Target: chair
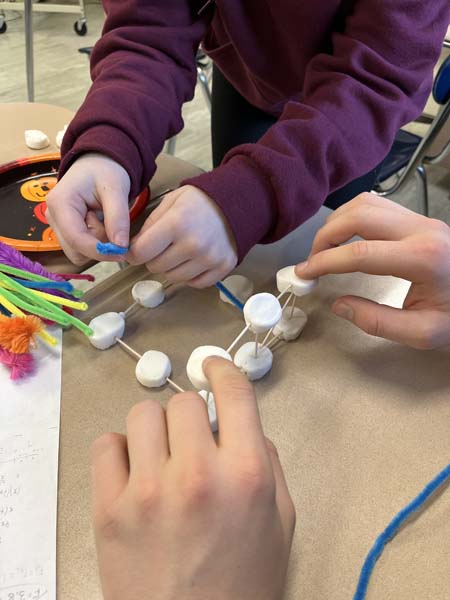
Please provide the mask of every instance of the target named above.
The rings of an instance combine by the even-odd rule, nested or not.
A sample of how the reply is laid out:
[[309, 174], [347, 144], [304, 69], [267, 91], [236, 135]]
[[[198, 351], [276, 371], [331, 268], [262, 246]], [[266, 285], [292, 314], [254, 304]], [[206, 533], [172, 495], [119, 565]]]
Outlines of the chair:
[[[212, 64], [210, 60], [201, 49], [199, 49], [196, 58], [197, 78], [203, 92], [208, 109], [211, 110], [211, 91], [210, 84], [212, 69]], [[176, 135], [167, 141], [167, 153], [171, 155], [175, 155]], [[91, 47], [85, 47], [77, 49], [81, 54], [85, 54], [89, 59], [93, 48]]]
[[[434, 165], [443, 160], [450, 152], [450, 139], [446, 141], [441, 151], [434, 155], [428, 155], [430, 149], [446, 123], [450, 114], [450, 55], [442, 64], [436, 76], [433, 87], [433, 98], [441, 107], [438, 113], [432, 122], [426, 135], [422, 138], [416, 135], [401, 130], [397, 135], [390, 152], [382, 164], [374, 191], [381, 196], [388, 196], [400, 190], [414, 173], [417, 180], [418, 191], [422, 214], [428, 215], [428, 191], [426, 165]], [[389, 188], [384, 188], [381, 184], [393, 176], [396, 176], [396, 181]]]

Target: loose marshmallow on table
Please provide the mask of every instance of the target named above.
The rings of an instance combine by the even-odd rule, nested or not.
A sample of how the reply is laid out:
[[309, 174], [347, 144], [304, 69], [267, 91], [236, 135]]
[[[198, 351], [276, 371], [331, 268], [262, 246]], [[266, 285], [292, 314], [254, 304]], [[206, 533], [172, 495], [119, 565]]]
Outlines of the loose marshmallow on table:
[[58, 131], [56, 135], [56, 144], [59, 149], [62, 145], [63, 139], [65, 134], [68, 127], [67, 123], [66, 125], [65, 123], [63, 130]]
[[25, 142], [28, 147], [32, 149], [39, 150], [43, 149], [49, 146], [50, 142], [48, 136], [43, 132], [39, 130], [26, 130], [24, 133], [25, 138]]
[[89, 337], [89, 340], [93, 346], [101, 350], [107, 349], [116, 343], [116, 338], [122, 338], [125, 328], [125, 320], [123, 314], [114, 312], [109, 312], [97, 316], [89, 323], [89, 327], [94, 331], [93, 335]]
[[271, 294], [267, 293], [260, 293], [251, 297], [246, 303], [244, 307], [244, 314], [245, 322], [252, 332], [256, 334], [263, 333], [275, 326], [281, 318], [282, 314], [281, 306], [277, 298]]
[[216, 409], [214, 395], [210, 392], [205, 391], [207, 390], [203, 390], [198, 392], [200, 396], [204, 399], [207, 405], [208, 413], [209, 420], [212, 432], [215, 433], [218, 429], [218, 425]]
[[[252, 294], [253, 294], [254, 286], [252, 281], [245, 277], [240, 275], [231, 275], [222, 281], [223, 285], [225, 285], [228, 290], [242, 302], [245, 303]], [[226, 303], [233, 304], [231, 300], [222, 292], [220, 292], [219, 296], [222, 301]]]
[[153, 280], [144, 280], [136, 283], [132, 289], [132, 295], [134, 300], [142, 306], [146, 308], [155, 308], [163, 302], [165, 298], [165, 292], [163, 286], [160, 282]]
[[281, 320], [275, 327], [273, 331], [273, 335], [287, 341], [291, 341], [299, 337], [307, 322], [307, 316], [305, 312], [299, 308], [295, 307], [292, 314], [292, 307], [288, 306], [283, 310], [283, 315]]
[[199, 390], [206, 390], [207, 392], [211, 391], [209, 382], [203, 370], [203, 362], [207, 357], [216, 356], [224, 358], [231, 361], [231, 355], [222, 348], [216, 346], [208, 345], [206, 346], [200, 346], [193, 351], [187, 363], [186, 369], [188, 377], [194, 387]]
[[256, 358], [255, 355], [255, 342], [248, 342], [243, 345], [236, 353], [234, 357], [234, 364], [244, 372], [250, 381], [254, 381], [263, 378], [270, 370], [273, 363], [273, 355], [271, 350], [258, 344], [258, 350]]
[[276, 277], [277, 283], [277, 287], [280, 293], [286, 292], [288, 290], [298, 297], [306, 295], [312, 292], [317, 287], [318, 281], [317, 279], [309, 280], [305, 280], [298, 277], [295, 273], [295, 266], [288, 266], [278, 271]]
[[150, 388], [157, 388], [165, 385], [172, 369], [169, 357], [165, 354], [158, 351], [151, 350], [144, 353], [137, 363], [135, 372], [137, 380], [144, 386]]

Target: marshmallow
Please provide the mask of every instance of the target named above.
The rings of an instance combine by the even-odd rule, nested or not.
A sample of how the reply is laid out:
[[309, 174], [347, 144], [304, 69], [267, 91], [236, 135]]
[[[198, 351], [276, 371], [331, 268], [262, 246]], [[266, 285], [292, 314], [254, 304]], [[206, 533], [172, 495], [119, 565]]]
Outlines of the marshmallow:
[[94, 331], [93, 335], [89, 337], [89, 340], [93, 346], [103, 351], [116, 343], [116, 338], [122, 338], [125, 328], [125, 320], [122, 313], [109, 312], [97, 316], [89, 323], [89, 327]]
[[153, 280], [144, 280], [136, 283], [132, 289], [132, 295], [134, 300], [142, 306], [146, 308], [155, 308], [163, 302], [165, 298], [165, 292], [163, 286], [160, 282]]
[[318, 286], [318, 279], [309, 280], [305, 280], [298, 277], [295, 273], [295, 266], [288, 266], [278, 271], [276, 276], [277, 286], [280, 293], [286, 292], [290, 287], [290, 291], [296, 296], [300, 297], [309, 294]]
[[231, 361], [232, 360], [230, 354], [220, 347], [210, 345], [206, 346], [200, 346], [193, 351], [187, 363], [186, 369], [188, 377], [194, 387], [199, 390], [211, 391], [209, 382], [203, 370], [203, 361], [210, 356], [218, 356]]
[[[252, 294], [253, 294], [254, 286], [252, 281], [245, 277], [240, 275], [232, 275], [223, 280], [222, 282], [228, 290], [242, 302], [245, 303]], [[233, 304], [230, 299], [221, 292], [220, 292], [219, 296], [222, 301], [226, 303]]]
[[26, 130], [24, 133], [25, 138], [25, 142], [28, 147], [35, 150], [39, 150], [48, 147], [50, 143], [48, 136], [43, 132], [39, 130]]
[[[216, 409], [214, 395], [211, 393], [203, 390], [198, 392], [200, 396], [204, 399], [207, 404], [208, 414], [210, 424], [212, 432], [214, 433], [218, 431], [218, 425]], [[209, 395], [209, 401], [208, 398], [208, 393]]]
[[305, 312], [299, 308], [295, 308], [291, 318], [292, 308], [288, 306], [284, 309], [282, 318], [273, 331], [273, 335], [287, 341], [291, 341], [299, 337], [307, 322], [307, 316]]
[[57, 132], [56, 137], [56, 144], [59, 149], [62, 145], [63, 139], [69, 125], [65, 124], [63, 129]]
[[144, 353], [137, 363], [135, 372], [137, 380], [144, 386], [150, 388], [156, 388], [161, 387], [166, 384], [167, 380], [171, 373], [171, 363], [169, 357], [165, 354], [158, 351], [151, 350]]
[[251, 297], [246, 303], [244, 307], [244, 314], [245, 322], [252, 332], [256, 334], [263, 333], [275, 326], [281, 318], [282, 314], [282, 310], [279, 302], [277, 298], [271, 294], [267, 293], [260, 293]]
[[258, 350], [256, 358], [255, 355], [255, 342], [247, 342], [236, 353], [234, 359], [234, 364], [246, 374], [250, 381], [258, 380], [265, 376], [271, 369], [273, 362], [273, 355], [271, 350], [258, 344]]

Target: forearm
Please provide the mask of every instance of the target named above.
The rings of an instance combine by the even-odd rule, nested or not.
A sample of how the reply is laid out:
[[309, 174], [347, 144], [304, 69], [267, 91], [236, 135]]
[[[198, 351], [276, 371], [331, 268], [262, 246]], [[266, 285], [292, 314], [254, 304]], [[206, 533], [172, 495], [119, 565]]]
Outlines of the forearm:
[[149, 3], [144, 0], [123, 0], [116, 2], [104, 0], [107, 15], [102, 37], [94, 48], [91, 61], [92, 87], [65, 135], [62, 152], [61, 176], [79, 155], [88, 152], [98, 152], [109, 156], [121, 164], [129, 173], [132, 183], [131, 194], [137, 194], [148, 182], [155, 169], [155, 158], [161, 150], [165, 140], [182, 129], [181, 107], [184, 102], [192, 98], [196, 80], [195, 54], [206, 27], [205, 18], [200, 18], [187, 0], [160, 0]]
[[[450, 13], [450, 8], [445, 0], [436, 0], [432, 6], [419, 0], [360, 0], [347, 20], [345, 32], [333, 34], [333, 54], [319, 54], [311, 61], [304, 81], [302, 102], [289, 102], [278, 121], [258, 143], [241, 146], [230, 152], [219, 169], [189, 181], [203, 190], [216, 201], [227, 217], [238, 243], [240, 259], [257, 242], [271, 242], [285, 235], [316, 212], [330, 193], [374, 168], [386, 155], [399, 128], [420, 114], [431, 87], [432, 69], [438, 57]], [[254, 223], [249, 225], [249, 213], [253, 215]]]

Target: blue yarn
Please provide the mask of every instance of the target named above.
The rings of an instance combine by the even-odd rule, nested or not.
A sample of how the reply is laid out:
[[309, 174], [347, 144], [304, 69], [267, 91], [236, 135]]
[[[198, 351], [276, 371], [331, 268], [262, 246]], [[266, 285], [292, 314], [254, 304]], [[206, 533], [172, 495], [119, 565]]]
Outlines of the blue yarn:
[[422, 507], [432, 494], [450, 478], [450, 463], [431, 481], [427, 484], [421, 492], [394, 517], [383, 532], [379, 535], [367, 556], [364, 562], [360, 575], [356, 591], [353, 600], [364, 600], [366, 596], [369, 581], [377, 561], [383, 551], [385, 546], [398, 532], [403, 523], [414, 513]]
[[244, 305], [229, 289], [221, 282], [217, 282], [215, 285], [234, 305], [242, 311], [243, 311]]
[[71, 283], [67, 282], [52, 281], [38, 282], [20, 279], [21, 278], [12, 278], [16, 282], [21, 284], [23, 287], [35, 289], [50, 289], [61, 290], [69, 293], [73, 292], [73, 286]]
[[122, 255], [127, 253], [129, 249], [128, 247], [122, 247], [117, 245], [110, 242], [105, 243], [97, 242], [96, 249], [99, 254], [108, 255]]

